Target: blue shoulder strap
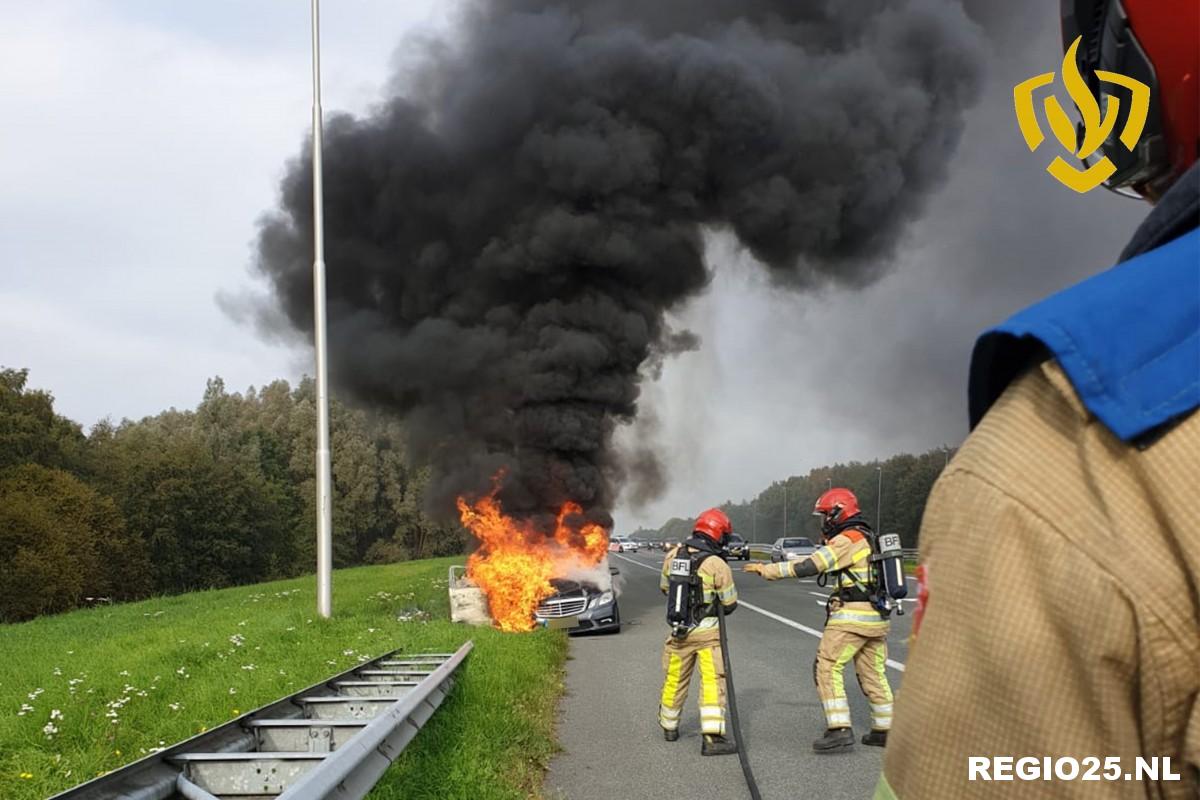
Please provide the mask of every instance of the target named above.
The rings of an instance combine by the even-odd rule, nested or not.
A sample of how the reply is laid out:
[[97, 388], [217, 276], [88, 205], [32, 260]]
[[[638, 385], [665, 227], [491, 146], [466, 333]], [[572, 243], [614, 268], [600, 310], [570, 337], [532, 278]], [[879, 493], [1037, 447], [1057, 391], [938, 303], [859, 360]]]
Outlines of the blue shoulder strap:
[[1066, 373], [1083, 405], [1115, 435], [1127, 443], [1200, 406], [1200, 229], [1195, 229], [1162, 246], [1131, 259], [1020, 312], [998, 326], [984, 333], [975, 344], [970, 374], [969, 399], [971, 426], [976, 426], [991, 405], [1038, 353], [1051, 355]]

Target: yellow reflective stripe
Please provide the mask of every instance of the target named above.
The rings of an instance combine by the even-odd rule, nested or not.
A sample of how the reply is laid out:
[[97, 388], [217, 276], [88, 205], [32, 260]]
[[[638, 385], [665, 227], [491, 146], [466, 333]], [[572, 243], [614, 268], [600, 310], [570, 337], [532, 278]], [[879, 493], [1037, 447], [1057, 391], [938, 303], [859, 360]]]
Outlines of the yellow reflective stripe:
[[713, 735], [724, 735], [724, 711], [720, 704], [719, 690], [714, 660], [714, 652], [712, 648], [705, 648], [697, 652], [697, 659], [700, 673], [701, 683], [700, 709], [701, 715], [701, 729], [702, 733]]
[[701, 679], [701, 695], [700, 702], [702, 706], [714, 706], [719, 704], [719, 695], [712, 648], [704, 648], [697, 653]]
[[892, 708], [891, 703], [894, 699], [886, 673], [886, 666], [887, 654], [886, 641], [875, 651], [875, 661], [874, 665], [878, 679], [885, 691], [889, 703], [887, 707], [889, 714]]
[[832, 673], [832, 687], [835, 698], [845, 698], [844, 681], [844, 668], [853, 657], [856, 651], [854, 645], [845, 645], [842, 650], [836, 658]]
[[867, 558], [870, 554], [870, 547], [866, 548], [862, 548], [854, 552], [851, 557], [851, 563], [855, 564]]
[[826, 711], [832, 710], [836, 711], [841, 710], [849, 710], [848, 698], [842, 697], [823, 701], [823, 706]]
[[778, 577], [781, 578], [792, 577], [793, 575], [791, 565], [787, 560], [771, 565], [776, 571]]
[[692, 630], [706, 630], [716, 628], [719, 624], [719, 620], [713, 616], [703, 618], [699, 623], [698, 622]]
[[676, 695], [680, 678], [682, 662], [681, 658], [675, 654], [671, 654], [669, 658], [668, 667], [660, 700], [662, 706], [667, 707], [673, 707], [676, 703]]
[[827, 546], [822, 546], [815, 551], [811, 556], [818, 564], [821, 568], [821, 571], [830, 571], [836, 568], [838, 562], [836, 554]]
[[736, 598], [736, 588], [733, 584], [729, 584], [728, 586], [718, 591], [717, 594], [724, 602], [732, 598]]
[[892, 788], [885, 775], [881, 774], [873, 795], [873, 800], [899, 800], [898, 796]]

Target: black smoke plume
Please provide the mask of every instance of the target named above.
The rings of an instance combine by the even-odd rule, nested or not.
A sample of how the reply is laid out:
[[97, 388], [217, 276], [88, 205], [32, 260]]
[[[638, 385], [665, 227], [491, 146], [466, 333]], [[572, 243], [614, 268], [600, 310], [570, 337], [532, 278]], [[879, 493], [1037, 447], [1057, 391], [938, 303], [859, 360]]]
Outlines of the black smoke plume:
[[[611, 446], [615, 427], [635, 418], [640, 381], [664, 356], [696, 344], [692, 335], [668, 329], [663, 316], [708, 284], [703, 230], [730, 230], [784, 287], [860, 286], [879, 274], [906, 223], [917, 216], [960, 136], [963, 112], [976, 96], [982, 47], [975, 27], [952, 0], [590, 0], [500, 0], [476, 5], [463, 15], [460, 40], [428, 47], [418, 66], [395, 79], [405, 90], [365, 116], [335, 115], [326, 122], [325, 183], [331, 376], [336, 385], [358, 400], [404, 413], [416, 453], [438, 468], [434, 505], [449, 509], [452, 496], [487, 491], [491, 477], [504, 469], [502, 498], [508, 511], [535, 518], [575, 499], [590, 518], [605, 523], [625, 480], [656, 479], [660, 471], [647, 452], [621, 459]], [[283, 181], [281, 207], [262, 224], [258, 263], [292, 327], [312, 330], [310, 160], [292, 163]]]

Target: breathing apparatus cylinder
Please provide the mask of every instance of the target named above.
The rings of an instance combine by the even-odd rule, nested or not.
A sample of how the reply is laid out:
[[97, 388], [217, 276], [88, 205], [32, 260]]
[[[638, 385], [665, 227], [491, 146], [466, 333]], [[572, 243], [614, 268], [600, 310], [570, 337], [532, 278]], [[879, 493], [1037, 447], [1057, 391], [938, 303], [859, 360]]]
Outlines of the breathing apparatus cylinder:
[[700, 581], [696, 568], [695, 559], [677, 555], [670, 560], [668, 571], [667, 621], [672, 627], [672, 634], [677, 637], [683, 637], [699, 621], [694, 618], [695, 597]]
[[[903, 572], [902, 550], [900, 536], [896, 534], [883, 534], [875, 537], [877, 552], [871, 556], [876, 577], [876, 583], [879, 599], [890, 606], [890, 600], [899, 600], [907, 596], [907, 586]], [[902, 605], [897, 612], [903, 614]]]

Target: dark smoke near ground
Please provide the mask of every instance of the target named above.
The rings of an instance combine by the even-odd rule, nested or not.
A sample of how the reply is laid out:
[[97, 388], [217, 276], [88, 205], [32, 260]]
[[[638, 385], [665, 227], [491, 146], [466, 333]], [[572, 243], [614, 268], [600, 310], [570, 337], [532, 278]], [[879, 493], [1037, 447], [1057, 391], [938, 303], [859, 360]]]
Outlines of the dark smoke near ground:
[[[641, 378], [670, 353], [698, 346], [693, 335], [668, 329], [663, 315], [704, 289], [709, 280], [702, 241], [703, 228], [727, 230], [785, 287], [862, 286], [881, 274], [899, 237], [943, 175], [978, 87], [981, 46], [974, 23], [950, 0], [696, 2], [692, 0], [561, 2], [508, 1], [482, 4], [464, 17], [460, 42], [430, 47], [419, 68], [394, 80], [408, 89], [364, 117], [334, 116], [326, 125], [325, 182], [331, 376], [352, 398], [405, 414], [417, 456], [433, 461], [439, 477], [431, 502], [448, 511], [454, 495], [487, 491], [492, 476], [504, 469], [502, 498], [508, 511], [534, 518], [575, 499], [590, 518], [607, 524], [619, 486], [634, 478], [643, 496], [663, 475], [652, 453], [619, 459], [611, 443], [615, 427], [635, 418]], [[258, 262], [291, 326], [311, 331], [311, 163], [305, 158], [288, 168], [279, 210], [263, 222]]]

